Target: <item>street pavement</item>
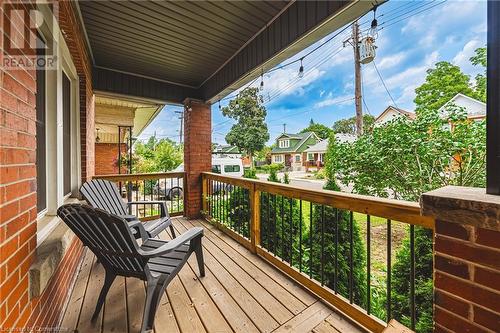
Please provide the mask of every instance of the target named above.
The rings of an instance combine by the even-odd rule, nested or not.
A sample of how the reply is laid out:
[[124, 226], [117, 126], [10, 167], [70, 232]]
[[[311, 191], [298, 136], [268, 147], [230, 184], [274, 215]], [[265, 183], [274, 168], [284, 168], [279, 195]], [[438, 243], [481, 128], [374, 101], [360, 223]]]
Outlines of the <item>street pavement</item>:
[[[303, 172], [290, 172], [289, 175], [290, 181], [290, 185], [302, 188], [314, 190], [318, 190], [323, 189], [326, 182], [325, 180], [311, 179], [304, 179], [307, 173]], [[268, 174], [257, 174], [257, 177], [261, 180], [267, 180]], [[282, 180], [284, 176], [284, 173], [278, 173], [278, 178]]]

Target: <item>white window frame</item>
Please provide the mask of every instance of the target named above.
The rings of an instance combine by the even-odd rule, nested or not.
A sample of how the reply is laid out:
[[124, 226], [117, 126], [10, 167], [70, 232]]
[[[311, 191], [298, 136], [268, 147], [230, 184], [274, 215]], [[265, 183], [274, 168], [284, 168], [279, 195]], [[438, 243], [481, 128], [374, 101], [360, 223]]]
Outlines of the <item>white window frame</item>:
[[281, 155], [275, 155], [274, 158], [274, 163], [283, 163], [283, 156]]
[[290, 146], [290, 140], [288, 139], [281, 139], [278, 144], [279, 146], [279, 148], [289, 148]]
[[324, 159], [324, 154], [323, 153], [319, 153], [318, 155], [318, 159], [321, 163], [325, 162], [323, 161]]
[[[302, 161], [301, 156], [301, 154], [296, 154], [294, 160], [295, 163], [300, 163]], [[297, 158], [298, 156], [298, 160]]]
[[[79, 96], [79, 78], [69, 50], [57, 23], [51, 25], [44, 23], [39, 29], [40, 35], [47, 41], [53, 41], [55, 55], [59, 62], [56, 69], [47, 70], [46, 75], [46, 173], [47, 180], [46, 209], [37, 215], [37, 245], [41, 244], [52, 231], [56, 228], [60, 221], [56, 216], [58, 207], [70, 199], [69, 197], [78, 195], [78, 189], [81, 184], [81, 152]], [[64, 181], [63, 144], [63, 98], [62, 83], [63, 73], [69, 78], [71, 91], [70, 103], [71, 111], [70, 115], [71, 147], [71, 192], [65, 195], [63, 185]], [[47, 5], [40, 5], [39, 9], [43, 12], [44, 17], [52, 17], [52, 13]]]
[[314, 153], [308, 152], [307, 155], [307, 160], [310, 161], [314, 161]]

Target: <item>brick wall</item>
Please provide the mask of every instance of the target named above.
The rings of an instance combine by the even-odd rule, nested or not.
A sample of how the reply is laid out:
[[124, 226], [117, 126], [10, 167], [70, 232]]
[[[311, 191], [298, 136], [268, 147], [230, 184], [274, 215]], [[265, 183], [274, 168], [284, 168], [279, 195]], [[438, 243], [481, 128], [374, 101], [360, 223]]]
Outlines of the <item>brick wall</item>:
[[184, 199], [185, 215], [189, 218], [195, 218], [200, 216], [200, 212], [202, 208], [201, 201], [202, 190], [201, 185], [201, 172], [212, 170], [211, 169], [211, 110], [210, 105], [202, 103], [198, 101], [186, 100], [184, 105], [191, 106], [191, 111], [187, 110], [185, 113], [184, 122], [185, 133], [184, 134], [184, 167], [186, 174], [186, 189]]
[[[37, 215], [36, 202], [36, 110], [35, 102], [36, 86], [36, 73], [34, 69], [21, 68], [10, 70], [0, 66], [0, 330], [25, 327], [32, 324], [41, 325], [53, 325], [58, 320], [79, 261], [81, 257], [82, 247], [79, 241], [75, 240], [42, 295], [34, 300], [29, 298], [29, 269], [35, 259], [36, 245], [36, 219]], [[94, 131], [85, 126], [93, 122], [93, 96], [90, 84], [90, 76], [80, 69], [81, 84], [85, 91], [85, 101], [82, 105], [81, 113], [84, 120], [82, 131], [82, 164], [91, 165], [90, 175], [93, 171], [93, 135], [89, 138], [83, 135]], [[69, 45], [79, 45], [82, 37], [75, 32], [78, 28], [69, 2], [61, 2], [60, 12], [65, 32], [65, 37]], [[79, 61], [83, 61], [78, 68], [86, 67], [82, 64], [89, 61], [81, 54], [82, 47], [70, 48], [75, 64]], [[29, 39], [34, 40], [34, 33], [29, 36], [13, 38], [15, 45]], [[22, 31], [23, 21], [14, 16], [14, 25]], [[4, 55], [3, 37], [1, 41], [0, 60], [10, 55]], [[88, 170], [82, 174], [85, 179], [89, 174]], [[2, 8], [0, 18], [5, 19]], [[5, 35], [2, 24], [1, 36]], [[24, 24], [29, 27], [29, 20]]]
[[495, 231], [469, 225], [462, 225], [447, 221], [437, 220], [436, 225], [435, 256], [435, 319], [436, 327], [450, 330], [454, 332], [487, 332], [494, 331], [500, 328], [500, 231]]
[[[35, 165], [36, 155], [36, 113], [35, 104], [36, 82], [36, 72], [32, 69], [26, 69], [20, 68], [12, 70], [0, 66], [0, 245], [0, 327], [9, 327], [17, 321], [23, 310], [29, 306], [28, 291], [28, 271], [34, 256], [36, 244], [36, 169]], [[15, 27], [24, 27], [19, 16], [12, 17]], [[24, 41], [17, 39], [14, 44], [18, 45]], [[34, 53], [27, 53], [22, 56], [28, 56]], [[4, 49], [2, 44], [2, 55]]]
[[500, 196], [486, 195], [484, 189], [457, 187], [447, 187], [427, 193], [421, 197], [423, 214], [435, 216], [436, 220], [434, 252], [434, 316], [435, 332], [497, 332], [500, 327]]
[[[117, 156], [118, 158], [118, 144], [114, 143], [95, 143], [95, 175], [101, 175], [118, 174]], [[121, 148], [122, 153], [126, 151], [126, 144], [122, 143]], [[122, 165], [122, 173], [127, 173], [127, 167]]]

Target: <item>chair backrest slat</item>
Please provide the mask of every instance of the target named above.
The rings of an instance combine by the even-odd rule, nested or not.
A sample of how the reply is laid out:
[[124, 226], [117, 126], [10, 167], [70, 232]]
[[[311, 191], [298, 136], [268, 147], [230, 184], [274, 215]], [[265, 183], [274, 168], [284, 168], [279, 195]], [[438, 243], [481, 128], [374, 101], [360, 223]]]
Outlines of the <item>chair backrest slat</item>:
[[95, 208], [99, 208], [116, 215], [126, 215], [127, 211], [126, 206], [120, 195], [118, 188], [115, 183], [107, 180], [97, 179], [93, 179], [93, 180], [86, 182], [81, 186], [80, 191], [83, 196], [88, 203]]
[[117, 272], [134, 275], [134, 276], [145, 277], [147, 260], [138, 253], [138, 246], [125, 220], [117, 216], [112, 215], [101, 209], [79, 204], [68, 204], [60, 207], [57, 213], [70, 228], [82, 241], [87, 246], [99, 257], [105, 267], [111, 268]]

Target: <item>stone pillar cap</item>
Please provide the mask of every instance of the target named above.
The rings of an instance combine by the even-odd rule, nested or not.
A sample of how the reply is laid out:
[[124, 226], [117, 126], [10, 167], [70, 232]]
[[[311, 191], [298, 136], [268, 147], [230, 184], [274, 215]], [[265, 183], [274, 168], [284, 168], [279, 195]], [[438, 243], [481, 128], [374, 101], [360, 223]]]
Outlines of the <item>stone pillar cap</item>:
[[421, 211], [422, 215], [432, 216], [437, 220], [444, 220], [455, 223], [471, 225], [493, 230], [500, 231], [500, 196], [487, 194], [485, 188], [480, 188], [456, 186], [448, 186], [421, 194]]

